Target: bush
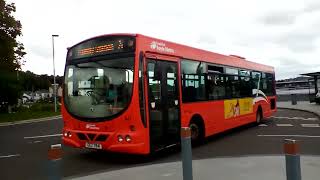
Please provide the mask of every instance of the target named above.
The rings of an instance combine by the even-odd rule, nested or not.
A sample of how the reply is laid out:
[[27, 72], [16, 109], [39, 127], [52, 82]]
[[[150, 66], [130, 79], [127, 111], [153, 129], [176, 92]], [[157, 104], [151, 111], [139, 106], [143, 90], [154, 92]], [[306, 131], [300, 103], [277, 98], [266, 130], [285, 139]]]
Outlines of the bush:
[[[30, 111], [54, 111], [54, 104], [52, 103], [36, 102], [38, 103], [35, 103], [31, 106]], [[60, 108], [57, 104], [57, 109], [59, 110]]]

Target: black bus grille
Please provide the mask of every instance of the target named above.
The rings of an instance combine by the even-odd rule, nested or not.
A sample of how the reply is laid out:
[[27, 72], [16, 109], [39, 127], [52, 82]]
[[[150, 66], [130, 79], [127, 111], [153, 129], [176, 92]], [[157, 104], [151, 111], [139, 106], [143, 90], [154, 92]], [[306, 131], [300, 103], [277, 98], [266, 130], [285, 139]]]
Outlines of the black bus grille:
[[86, 134], [81, 133], [77, 133], [78, 138], [81, 140], [87, 140], [86, 136], [84, 135]]
[[[98, 135], [90, 133], [86, 134], [82, 133], [76, 133], [79, 139], [82, 140], [88, 140], [93, 141], [95, 139], [95, 141], [99, 141], [103, 142], [101, 141], [106, 141], [106, 139], [107, 139], [109, 135], [103, 135], [105, 134]], [[94, 138], [96, 137], [96, 139]]]
[[87, 134], [90, 140], [93, 141], [96, 135], [94, 134]]
[[99, 135], [96, 139], [96, 141], [105, 141], [108, 137], [108, 135]]

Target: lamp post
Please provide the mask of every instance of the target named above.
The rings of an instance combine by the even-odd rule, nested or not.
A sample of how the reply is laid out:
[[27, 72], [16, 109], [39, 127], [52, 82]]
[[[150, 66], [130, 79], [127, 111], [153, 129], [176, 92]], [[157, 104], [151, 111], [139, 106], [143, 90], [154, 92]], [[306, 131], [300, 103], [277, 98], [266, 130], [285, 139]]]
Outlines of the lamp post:
[[53, 90], [54, 98], [54, 102], [55, 112], [57, 112], [57, 102], [56, 93], [57, 95], [56, 91], [56, 87], [55, 72], [55, 58], [54, 54], [55, 56], [54, 45], [54, 37], [59, 37], [59, 35], [52, 35], [52, 41], [53, 57], [53, 68], [54, 84]]

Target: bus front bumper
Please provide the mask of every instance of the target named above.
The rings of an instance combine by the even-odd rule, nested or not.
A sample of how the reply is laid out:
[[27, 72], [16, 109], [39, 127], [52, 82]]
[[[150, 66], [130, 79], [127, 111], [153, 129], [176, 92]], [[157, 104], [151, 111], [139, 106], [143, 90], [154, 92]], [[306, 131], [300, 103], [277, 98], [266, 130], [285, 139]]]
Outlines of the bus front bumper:
[[[148, 146], [144, 143], [119, 143], [115, 144], [105, 143], [98, 143], [102, 145], [102, 149], [101, 150], [112, 152], [126, 153], [131, 154], [149, 154], [149, 148], [145, 147]], [[86, 143], [86, 141], [78, 141], [70, 138], [64, 137], [62, 137], [62, 141], [64, 145], [73, 147], [78, 148], [83, 148], [87, 149], [85, 145]], [[89, 142], [92, 143], [96, 143], [94, 142]]]

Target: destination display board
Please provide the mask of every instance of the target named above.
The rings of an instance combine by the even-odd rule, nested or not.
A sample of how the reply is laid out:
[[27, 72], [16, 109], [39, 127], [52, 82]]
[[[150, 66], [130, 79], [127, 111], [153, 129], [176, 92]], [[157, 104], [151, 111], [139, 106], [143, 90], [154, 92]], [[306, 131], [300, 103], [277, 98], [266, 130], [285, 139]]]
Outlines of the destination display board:
[[125, 52], [133, 52], [135, 49], [135, 44], [134, 37], [120, 37], [114, 36], [116, 37], [100, 37], [92, 39], [89, 40], [79, 44], [69, 49], [68, 56], [68, 60], [76, 59], [93, 57], [103, 55]]

